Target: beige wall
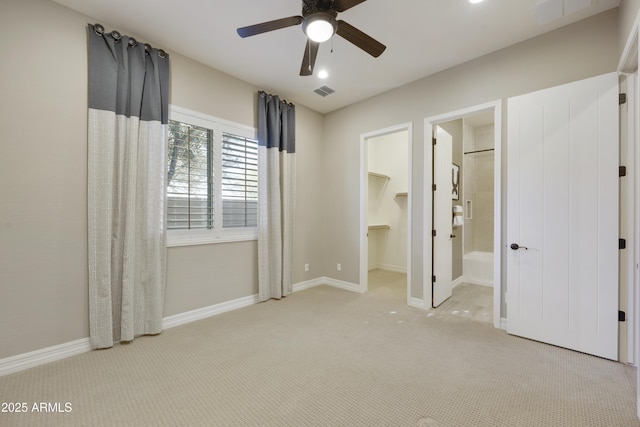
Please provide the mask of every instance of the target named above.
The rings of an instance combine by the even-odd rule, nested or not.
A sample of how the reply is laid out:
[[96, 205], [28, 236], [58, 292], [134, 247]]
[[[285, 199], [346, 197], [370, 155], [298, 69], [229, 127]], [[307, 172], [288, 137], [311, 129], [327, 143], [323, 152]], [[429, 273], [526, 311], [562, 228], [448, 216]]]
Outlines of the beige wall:
[[[413, 181], [412, 279], [412, 297], [422, 298], [423, 234], [424, 213], [422, 209], [424, 188], [424, 118], [433, 116], [492, 101], [616, 70], [618, 59], [617, 20], [619, 11], [615, 9], [589, 19], [518, 44], [326, 115], [325, 126], [323, 180], [326, 185], [323, 204], [326, 224], [324, 246], [328, 274], [340, 280], [356, 283], [359, 275], [358, 200], [358, 172], [359, 138], [361, 134], [402, 123], [413, 122]], [[338, 261], [343, 265], [341, 273], [331, 269]]]
[[[0, 306], [0, 359], [88, 337], [86, 168], [87, 102], [87, 66], [86, 23], [95, 21], [47, 0], [3, 0], [0, 6], [0, 177]], [[169, 248], [165, 316], [176, 314], [257, 293], [257, 242], [234, 243]], [[295, 222], [294, 282], [300, 282], [321, 276], [322, 248], [321, 174], [322, 164], [323, 116], [303, 107], [297, 107], [297, 215]], [[242, 124], [255, 126], [256, 87], [171, 52], [171, 103]], [[304, 262], [312, 264], [310, 272], [304, 273]], [[114, 28], [126, 34], [136, 35], [125, 28]]]

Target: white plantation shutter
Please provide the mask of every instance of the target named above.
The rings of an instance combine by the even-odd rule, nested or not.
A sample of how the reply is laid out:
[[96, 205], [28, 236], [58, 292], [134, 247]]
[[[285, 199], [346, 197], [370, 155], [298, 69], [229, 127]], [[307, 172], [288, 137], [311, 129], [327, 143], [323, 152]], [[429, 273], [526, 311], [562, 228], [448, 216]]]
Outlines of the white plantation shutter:
[[167, 229], [212, 229], [214, 220], [213, 205], [212, 164], [211, 160], [212, 148], [212, 130], [176, 121], [171, 121], [170, 126], [168, 154], [168, 178], [167, 197], [168, 201], [167, 220]]
[[172, 106], [172, 119], [169, 124], [167, 205], [167, 231], [170, 245], [192, 244], [253, 239], [257, 238], [258, 170], [258, 147], [254, 129], [230, 123], [209, 116]]
[[257, 223], [258, 175], [257, 141], [251, 139], [224, 133], [222, 139], [222, 190], [223, 212], [223, 228], [246, 227], [255, 227]]

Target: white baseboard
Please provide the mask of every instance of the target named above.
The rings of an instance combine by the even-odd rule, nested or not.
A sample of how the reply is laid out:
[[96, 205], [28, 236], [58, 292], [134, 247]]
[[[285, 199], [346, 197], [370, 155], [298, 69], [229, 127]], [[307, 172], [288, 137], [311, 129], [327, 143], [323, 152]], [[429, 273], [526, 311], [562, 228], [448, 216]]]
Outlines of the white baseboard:
[[488, 287], [493, 287], [494, 285], [492, 281], [477, 280], [477, 279], [470, 278], [464, 275], [462, 275], [456, 279], [452, 282], [452, 286], [455, 288], [457, 286], [463, 283], [471, 284], [476, 285]]
[[494, 285], [492, 281], [487, 281], [479, 280], [468, 278], [466, 278], [465, 283], [482, 286], [489, 287], [493, 287]]
[[312, 288], [317, 286], [324, 285], [336, 287], [342, 289], [351, 290], [359, 293], [359, 287], [358, 285], [340, 281], [326, 277], [321, 277], [307, 281], [298, 283], [293, 285], [293, 292], [297, 292]]
[[379, 266], [380, 269], [393, 272], [402, 273], [407, 273], [407, 267], [405, 266], [400, 266], [387, 264], [383, 264]]
[[303, 282], [298, 283], [293, 285], [293, 292], [297, 292], [315, 287], [320, 285], [327, 284], [324, 279], [326, 278], [320, 277], [322, 278], [318, 278]]
[[453, 280], [452, 284], [452, 288], [454, 288], [461, 284], [466, 282], [465, 276], [461, 276], [454, 280]]
[[249, 296], [225, 302], [202, 308], [179, 314], [166, 317], [163, 320], [163, 329], [167, 329], [200, 320], [223, 313], [252, 305], [258, 303], [258, 294]]
[[407, 267], [405, 266], [399, 266], [387, 264], [377, 264], [373, 265], [369, 265], [368, 270], [369, 271], [376, 270], [374, 269], [379, 269], [394, 272], [403, 273], [407, 274]]
[[6, 358], [0, 360], [0, 376], [3, 376], [30, 368], [59, 360], [90, 351], [91, 347], [89, 338], [85, 338], [53, 346], [38, 350]]
[[323, 278], [323, 283], [337, 288], [358, 293], [363, 293], [360, 286], [361, 285], [327, 277]]
[[362, 293], [361, 290], [360, 285], [327, 277], [318, 278], [296, 284], [293, 285], [293, 292], [296, 292], [315, 287], [321, 285], [326, 285], [353, 292]]
[[412, 297], [408, 299], [408, 305], [411, 307], [422, 309], [425, 309], [424, 304], [424, 300]]

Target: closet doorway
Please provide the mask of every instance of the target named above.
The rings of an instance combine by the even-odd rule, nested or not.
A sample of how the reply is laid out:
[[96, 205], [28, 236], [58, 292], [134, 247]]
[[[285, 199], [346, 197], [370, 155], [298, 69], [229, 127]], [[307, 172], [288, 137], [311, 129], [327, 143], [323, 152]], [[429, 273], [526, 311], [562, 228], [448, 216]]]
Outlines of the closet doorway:
[[411, 305], [411, 220], [411, 175], [412, 125], [408, 123], [376, 131], [361, 135], [360, 221], [360, 293], [368, 292], [370, 283], [377, 288], [387, 285], [403, 288], [392, 291], [397, 294], [401, 292], [404, 299]]

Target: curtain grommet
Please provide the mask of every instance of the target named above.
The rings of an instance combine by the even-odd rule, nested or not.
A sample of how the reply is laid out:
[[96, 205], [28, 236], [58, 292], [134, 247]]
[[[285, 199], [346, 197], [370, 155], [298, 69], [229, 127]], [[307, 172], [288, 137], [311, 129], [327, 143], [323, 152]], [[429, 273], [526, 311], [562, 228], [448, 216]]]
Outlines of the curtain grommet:
[[114, 31], [111, 32], [111, 36], [116, 42], [120, 42], [122, 37], [120, 33], [119, 32], [114, 30]]
[[163, 49], [159, 49], [158, 51], [158, 55], [162, 58], [165, 58], [166, 57], [166, 53]]
[[138, 43], [136, 39], [132, 37], [130, 37], [128, 43], [130, 47], [136, 47]]
[[94, 31], [97, 35], [101, 36], [104, 34], [105, 28], [100, 24], [95, 24], [94, 27]]
[[144, 44], [145, 50], [146, 53], [150, 53], [152, 49], [152, 46], [150, 44], [146, 43]]

